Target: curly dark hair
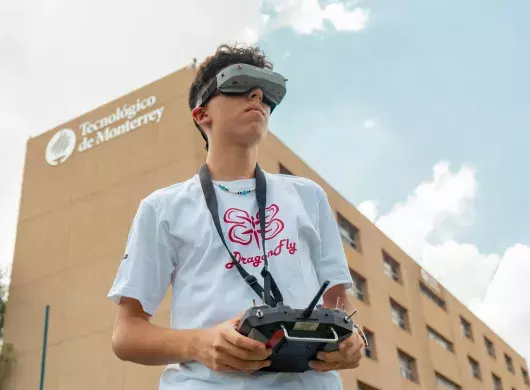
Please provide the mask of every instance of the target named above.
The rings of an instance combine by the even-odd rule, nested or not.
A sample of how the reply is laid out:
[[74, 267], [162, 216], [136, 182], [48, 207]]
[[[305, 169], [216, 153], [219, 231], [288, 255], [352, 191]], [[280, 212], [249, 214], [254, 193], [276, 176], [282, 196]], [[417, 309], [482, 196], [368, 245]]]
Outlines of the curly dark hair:
[[[274, 66], [267, 59], [265, 54], [261, 51], [259, 47], [247, 47], [235, 44], [233, 45], [223, 44], [218, 46], [214, 54], [207, 57], [199, 66], [195, 77], [189, 89], [188, 103], [190, 110], [194, 109], [199, 94], [206, 85], [216, 76], [218, 72], [227, 67], [238, 63], [242, 63], [272, 70]], [[200, 132], [206, 143], [205, 148], [208, 151], [208, 140], [206, 135], [199, 125], [195, 121], [195, 125]]]

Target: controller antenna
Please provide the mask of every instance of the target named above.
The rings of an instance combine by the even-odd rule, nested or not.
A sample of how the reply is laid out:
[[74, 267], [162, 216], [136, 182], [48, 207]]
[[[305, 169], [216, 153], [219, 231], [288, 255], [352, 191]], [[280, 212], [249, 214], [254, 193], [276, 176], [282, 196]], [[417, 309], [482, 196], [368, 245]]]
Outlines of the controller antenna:
[[302, 318], [308, 318], [311, 314], [313, 310], [324, 293], [326, 289], [330, 282], [329, 280], [325, 281], [309, 305], [304, 311], [302, 314]]

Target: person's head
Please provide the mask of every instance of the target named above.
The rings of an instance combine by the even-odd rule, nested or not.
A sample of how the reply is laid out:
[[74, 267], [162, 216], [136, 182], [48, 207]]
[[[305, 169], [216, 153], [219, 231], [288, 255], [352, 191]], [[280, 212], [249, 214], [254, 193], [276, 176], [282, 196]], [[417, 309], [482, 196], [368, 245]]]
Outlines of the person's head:
[[[228, 96], [217, 92], [203, 105], [196, 107], [196, 103], [206, 86], [216, 77], [219, 72], [232, 65], [239, 64], [246, 64], [266, 69], [272, 70], [273, 66], [267, 59], [264, 53], [258, 47], [248, 47], [233, 45], [220, 45], [214, 54], [206, 58], [200, 65], [189, 91], [188, 103], [196, 125], [206, 143], [206, 149], [215, 142], [220, 143], [238, 144], [244, 147], [254, 147], [265, 136], [268, 130], [268, 125], [271, 109], [263, 100], [263, 91], [259, 88], [251, 89], [247, 94], [236, 96]], [[258, 107], [262, 112], [251, 110]]]

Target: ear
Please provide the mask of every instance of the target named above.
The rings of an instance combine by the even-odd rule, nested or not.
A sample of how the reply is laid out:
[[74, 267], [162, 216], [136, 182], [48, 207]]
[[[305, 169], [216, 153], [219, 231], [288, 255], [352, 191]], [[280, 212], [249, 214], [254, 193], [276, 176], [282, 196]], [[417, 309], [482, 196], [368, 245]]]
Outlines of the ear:
[[202, 127], [207, 127], [210, 125], [211, 121], [211, 117], [208, 115], [207, 110], [205, 107], [197, 107], [192, 110], [192, 115], [195, 121]]

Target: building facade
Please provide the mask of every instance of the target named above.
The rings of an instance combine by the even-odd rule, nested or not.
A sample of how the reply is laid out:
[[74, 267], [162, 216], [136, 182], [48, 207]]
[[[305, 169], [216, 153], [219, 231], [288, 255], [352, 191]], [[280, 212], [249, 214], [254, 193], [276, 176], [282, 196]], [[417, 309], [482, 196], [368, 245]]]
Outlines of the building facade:
[[[14, 344], [16, 357], [6, 390], [38, 389], [41, 378], [41, 368], [44, 360], [44, 390], [133, 390], [156, 389], [162, 367], [146, 367], [120, 361], [111, 350], [111, 336], [117, 306], [106, 298], [121, 259], [131, 223], [141, 199], [157, 189], [187, 179], [197, 172], [205, 157], [203, 140], [195, 129], [187, 105], [187, 89], [194, 74], [194, 69], [182, 69], [28, 141], [9, 299], [5, 328], [5, 341]], [[366, 390], [467, 389], [530, 389], [526, 361], [449, 293], [273, 135], [269, 134], [260, 152], [260, 164], [266, 171], [289, 173], [313, 179], [325, 188], [337, 218], [355, 285], [350, 292], [358, 313], [353, 317], [362, 324], [371, 344], [359, 369], [341, 372], [345, 389]], [[169, 327], [170, 296], [169, 291], [152, 322]], [[44, 328], [47, 332], [47, 346], [43, 355]], [[49, 320], [45, 324], [45, 307], [50, 307]]]

